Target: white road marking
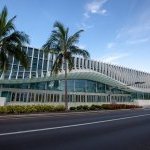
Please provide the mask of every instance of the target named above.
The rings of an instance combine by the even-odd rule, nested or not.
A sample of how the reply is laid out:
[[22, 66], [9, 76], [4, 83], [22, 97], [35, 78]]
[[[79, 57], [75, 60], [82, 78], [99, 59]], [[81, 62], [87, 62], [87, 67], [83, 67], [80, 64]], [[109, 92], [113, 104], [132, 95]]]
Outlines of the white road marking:
[[111, 119], [100, 121], [91, 122], [78, 124], [70, 125], [56, 127], [44, 128], [38, 129], [28, 130], [20, 131], [12, 132], [4, 133], [0, 133], [0, 136], [13, 135], [26, 133], [30, 133], [44, 131], [52, 130], [61, 129], [75, 127], [84, 126], [96, 124], [111, 122], [116, 121], [129, 119], [141, 117], [150, 116], [150, 114], [142, 114], [144, 115], [139, 115], [126, 117], [122, 118]]

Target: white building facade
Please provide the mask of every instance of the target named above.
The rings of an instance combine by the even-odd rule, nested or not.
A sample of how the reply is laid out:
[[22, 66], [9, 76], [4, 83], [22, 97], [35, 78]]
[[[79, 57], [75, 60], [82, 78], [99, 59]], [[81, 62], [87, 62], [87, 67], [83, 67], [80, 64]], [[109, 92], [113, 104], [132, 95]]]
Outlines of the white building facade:
[[[69, 106], [98, 104], [109, 103], [142, 103], [148, 105], [150, 98], [150, 74], [145, 72], [135, 70], [115, 65], [113, 65], [89, 59], [85, 59], [81, 57], [73, 57], [74, 66], [72, 71], [68, 73], [68, 98]], [[51, 54], [45, 54], [42, 50], [34, 48], [28, 47], [23, 47], [22, 50], [26, 52], [29, 58], [29, 67], [25, 70], [20, 64], [20, 63], [13, 58], [8, 59], [10, 60], [9, 70], [5, 74], [1, 74], [0, 87], [1, 97], [6, 97], [6, 104], [40, 104], [38, 103], [64, 104], [64, 65], [62, 65], [62, 70], [58, 75], [54, 76], [50, 75], [53, 64], [55, 60], [55, 56]]]

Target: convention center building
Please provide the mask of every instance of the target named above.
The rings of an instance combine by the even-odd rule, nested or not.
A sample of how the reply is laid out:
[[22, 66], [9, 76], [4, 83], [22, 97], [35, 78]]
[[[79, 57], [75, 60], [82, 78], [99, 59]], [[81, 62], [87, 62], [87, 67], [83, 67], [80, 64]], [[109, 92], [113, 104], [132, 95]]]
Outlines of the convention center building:
[[[145, 105], [149, 105], [150, 99], [150, 73], [145, 72], [120, 66], [109, 64], [89, 59], [85, 59], [82, 57], [77, 57], [73, 57], [74, 65], [73, 70], [68, 73], [67, 83], [68, 87], [68, 102], [69, 106], [86, 105], [97, 104], [112, 103], [133, 104]], [[21, 49], [28, 54], [29, 60], [29, 66], [26, 70], [21, 66], [19, 62], [12, 57], [9, 58], [9, 69], [6, 73], [1, 73], [0, 84], [0, 88], [1, 100], [5, 100], [5, 104], [56, 104], [64, 104], [64, 65], [62, 65], [62, 71], [57, 75], [51, 75], [51, 69], [55, 60], [56, 55], [50, 54], [46, 54], [40, 49], [29, 47], [24, 47]]]

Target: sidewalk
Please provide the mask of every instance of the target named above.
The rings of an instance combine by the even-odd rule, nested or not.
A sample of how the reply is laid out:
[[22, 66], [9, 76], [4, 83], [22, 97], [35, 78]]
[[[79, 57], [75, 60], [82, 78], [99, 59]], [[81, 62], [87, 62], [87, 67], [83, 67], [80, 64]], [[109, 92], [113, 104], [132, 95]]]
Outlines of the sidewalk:
[[47, 117], [52, 117], [56, 116], [57, 117], [62, 116], [75, 115], [86, 114], [91, 113], [89, 114], [94, 113], [102, 113], [106, 112], [119, 111], [126, 111], [133, 110], [137, 110], [139, 109], [140, 110], [144, 108], [137, 108], [135, 109], [122, 109], [110, 110], [106, 110], [90, 111], [76, 111], [72, 112], [74, 111], [62, 112], [54, 112], [38, 113], [22, 114], [8, 114], [0, 115], [0, 119], [4, 119], [13, 118], [11, 119], [16, 118], [27, 118], [42, 117], [40, 116]]

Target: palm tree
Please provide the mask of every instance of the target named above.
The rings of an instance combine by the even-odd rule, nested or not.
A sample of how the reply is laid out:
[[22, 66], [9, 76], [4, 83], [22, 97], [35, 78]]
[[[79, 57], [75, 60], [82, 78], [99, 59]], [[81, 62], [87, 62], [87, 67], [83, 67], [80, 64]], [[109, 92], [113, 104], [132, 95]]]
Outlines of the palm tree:
[[80, 48], [76, 45], [79, 41], [80, 33], [84, 31], [82, 30], [80, 30], [70, 36], [69, 33], [69, 28], [65, 28], [63, 24], [59, 22], [55, 22], [54, 25], [54, 29], [50, 37], [47, 41], [42, 47], [45, 51], [56, 55], [56, 59], [52, 67], [51, 74], [57, 74], [62, 71], [62, 66], [64, 62], [65, 78], [65, 106], [66, 110], [68, 110], [68, 106], [67, 89], [67, 72], [72, 70], [74, 65], [73, 62], [73, 55], [81, 55], [85, 58], [89, 57], [90, 56], [88, 52], [85, 50]]
[[15, 56], [13, 57], [20, 62], [23, 67], [27, 68], [28, 64], [28, 58], [25, 52], [23, 51], [22, 50], [22, 46], [25, 44], [29, 44], [29, 37], [24, 32], [20, 32], [15, 29], [14, 21], [16, 17], [16, 16], [8, 20], [7, 21], [8, 13], [6, 6], [5, 6], [0, 14], [0, 71], [4, 73], [4, 72], [8, 70], [9, 61], [9, 57]]

